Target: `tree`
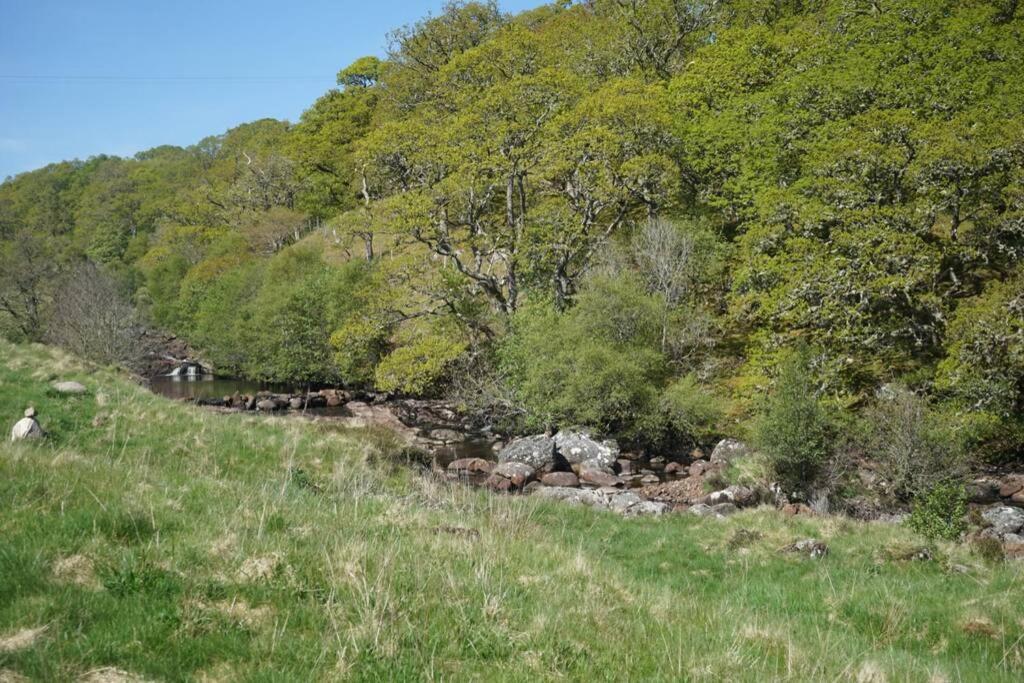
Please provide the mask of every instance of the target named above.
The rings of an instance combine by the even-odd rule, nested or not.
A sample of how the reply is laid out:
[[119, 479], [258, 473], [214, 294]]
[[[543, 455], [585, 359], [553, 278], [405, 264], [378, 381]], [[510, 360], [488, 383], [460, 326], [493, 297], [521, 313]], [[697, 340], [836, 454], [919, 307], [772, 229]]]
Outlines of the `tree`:
[[9, 335], [17, 339], [37, 341], [42, 339], [45, 329], [45, 320], [59, 266], [52, 240], [27, 230], [22, 230], [11, 240], [0, 244], [0, 320]]

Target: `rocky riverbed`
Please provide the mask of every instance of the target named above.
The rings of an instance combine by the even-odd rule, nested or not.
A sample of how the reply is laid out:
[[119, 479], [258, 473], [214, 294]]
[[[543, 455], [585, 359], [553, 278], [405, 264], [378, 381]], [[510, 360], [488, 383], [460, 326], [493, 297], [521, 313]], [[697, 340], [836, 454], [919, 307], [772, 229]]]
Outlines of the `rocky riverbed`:
[[[752, 455], [745, 443], [732, 439], [721, 440], [709, 454], [697, 448], [683, 457], [670, 458], [622, 450], [615, 441], [599, 439], [584, 430], [565, 430], [552, 434], [510, 438], [459, 413], [453, 405], [442, 401], [392, 398], [386, 395], [329, 388], [306, 391], [273, 391], [253, 384], [228, 380], [219, 384], [187, 383], [156, 382], [153, 391], [216, 410], [299, 416], [314, 420], [327, 420], [352, 428], [379, 427], [391, 430], [410, 446], [430, 453], [433, 473], [454, 482], [483, 487], [498, 493], [529, 494], [570, 503], [606, 509], [625, 515], [659, 515], [678, 511], [711, 518], [728, 516], [745, 507], [771, 505], [788, 515], [815, 515], [809, 506], [790, 501], [773, 487], [726, 485], [724, 476], [731, 463]], [[990, 539], [999, 543], [1008, 557], [1024, 558], [1024, 474], [995, 473], [974, 478], [966, 487], [977, 524], [971, 534], [973, 540]], [[897, 522], [907, 517], [903, 511], [879, 509], [861, 501], [852, 501], [846, 513], [859, 518]], [[233, 392], [220, 394], [214, 388], [232, 388]]]

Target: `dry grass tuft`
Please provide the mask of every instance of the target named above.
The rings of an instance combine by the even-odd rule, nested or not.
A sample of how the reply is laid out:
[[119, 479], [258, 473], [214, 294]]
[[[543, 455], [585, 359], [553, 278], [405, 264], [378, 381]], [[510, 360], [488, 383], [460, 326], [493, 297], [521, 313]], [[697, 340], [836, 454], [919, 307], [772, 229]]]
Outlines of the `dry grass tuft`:
[[48, 625], [38, 627], [22, 629], [16, 632], [0, 638], [0, 654], [8, 654], [22, 651], [33, 647], [49, 629]]
[[100, 589], [101, 585], [96, 575], [93, 560], [83, 555], [77, 554], [57, 560], [54, 564], [53, 569], [54, 578], [59, 582], [76, 585], [95, 590]]

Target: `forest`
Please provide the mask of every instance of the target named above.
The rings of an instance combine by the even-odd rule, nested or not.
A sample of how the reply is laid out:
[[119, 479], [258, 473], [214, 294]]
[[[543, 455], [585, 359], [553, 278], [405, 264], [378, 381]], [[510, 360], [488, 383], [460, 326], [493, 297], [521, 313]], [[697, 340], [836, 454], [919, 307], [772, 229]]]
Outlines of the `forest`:
[[186, 147], [161, 146], [127, 158], [103, 156], [54, 164], [0, 183], [0, 332], [11, 340], [51, 342], [102, 364], [137, 367], [143, 329], [173, 334], [187, 341], [219, 374], [280, 382], [359, 387], [401, 396], [449, 397], [481, 421], [515, 434], [580, 424], [639, 448], [685, 452], [726, 435], [752, 439], [791, 491], [842, 493], [849, 464], [868, 454], [880, 463], [897, 501], [962, 496], [962, 473], [973, 466], [1024, 463], [1024, 12], [1015, 0], [591, 0], [558, 2], [510, 16], [493, 3], [459, 1], [390, 35], [387, 55], [358, 58], [296, 122], [257, 120]]

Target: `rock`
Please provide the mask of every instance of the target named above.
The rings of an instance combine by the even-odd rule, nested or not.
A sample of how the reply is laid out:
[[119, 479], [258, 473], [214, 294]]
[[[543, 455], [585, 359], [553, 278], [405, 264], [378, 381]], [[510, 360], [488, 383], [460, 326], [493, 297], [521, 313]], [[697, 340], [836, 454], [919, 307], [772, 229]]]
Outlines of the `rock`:
[[272, 411], [277, 410], [278, 406], [277, 402], [272, 399], [262, 399], [257, 402], [255, 406], [257, 410], [264, 411]]
[[580, 483], [578, 477], [572, 472], [552, 472], [541, 476], [540, 483], [545, 486], [554, 487], [567, 487], [572, 488], [579, 487]]
[[640, 484], [647, 485], [660, 483], [660, 479], [657, 475], [653, 474], [643, 475], [640, 479]]
[[499, 455], [499, 463], [520, 463], [526, 465], [535, 470], [543, 470], [550, 471], [555, 469], [555, 442], [551, 437], [541, 435], [516, 439], [502, 449]]
[[1010, 497], [1008, 502], [1018, 506], [1024, 506], [1024, 489], [1014, 494]]
[[288, 402], [289, 407], [294, 410], [299, 410], [305, 408], [305, 400], [300, 397], [291, 397]]
[[724, 503], [732, 503], [740, 507], [744, 507], [753, 504], [756, 500], [756, 496], [752, 490], [743, 486], [730, 486], [728, 488], [708, 494], [702, 502], [712, 505]]
[[14, 424], [11, 434], [11, 441], [29, 440], [43, 438], [43, 432], [38, 422], [32, 417], [24, 417]]
[[560, 455], [570, 464], [583, 463], [591, 463], [598, 469], [613, 468], [620, 454], [620, 450], [616, 442], [611, 440], [597, 441], [584, 432], [576, 431], [560, 431], [553, 438], [554, 444]]
[[710, 458], [710, 463], [729, 463], [736, 459], [744, 457], [750, 453], [750, 449], [744, 443], [734, 439], [727, 438], [719, 442], [714, 449]]
[[969, 502], [976, 504], [986, 504], [998, 502], [1000, 496], [1000, 487], [998, 482], [988, 479], [977, 479], [967, 484], [966, 488], [966, 492]]
[[536, 491], [535, 495], [572, 504], [585, 505], [592, 507], [609, 510], [626, 516], [659, 515], [663, 514], [669, 510], [669, 506], [661, 503], [645, 500], [635, 493], [611, 488], [591, 489], [584, 489], [564, 487], [542, 487]]
[[479, 458], [462, 458], [449, 463], [447, 467], [449, 471], [469, 473], [489, 473], [494, 469], [494, 464], [486, 460]]
[[674, 475], [679, 474], [686, 470], [686, 467], [680, 463], [676, 462], [669, 462], [665, 467], [664, 471], [666, 475]]
[[632, 506], [622, 513], [628, 516], [656, 516], [664, 514], [670, 511], [670, 506], [661, 502], [643, 500]]
[[983, 511], [981, 516], [990, 526], [989, 532], [1000, 537], [1009, 534], [1018, 533], [1024, 526], [1024, 511], [1018, 508], [1002, 505], [998, 505], [989, 508]]
[[689, 507], [686, 512], [699, 517], [708, 517], [715, 516], [711, 509], [711, 507], [703, 503], [699, 503]]
[[25, 410], [23, 414], [25, 418], [34, 418], [37, 416], [37, 412], [34, 407], [30, 407]]
[[445, 444], [459, 443], [465, 440], [465, 435], [457, 431], [450, 429], [435, 429], [430, 431], [428, 436], [431, 440]]
[[336, 394], [331, 394], [326, 396], [325, 405], [328, 407], [339, 407], [344, 403], [344, 399]]
[[723, 517], [735, 514], [738, 510], [737, 506], [730, 502], [718, 503], [720, 504], [711, 505], [710, 509], [712, 513], [718, 516]]
[[1013, 477], [1002, 482], [998, 490], [998, 496], [1002, 498], [1008, 498], [1024, 489], [1024, 479]]
[[623, 485], [624, 481], [619, 477], [599, 469], [589, 468], [581, 470], [579, 477], [581, 482], [597, 486], [604, 486], [617, 487]]
[[689, 476], [694, 477], [701, 477], [709, 469], [709, 462], [702, 460], [697, 460], [688, 467]]
[[790, 553], [800, 553], [816, 559], [823, 557], [828, 553], [828, 548], [826, 544], [815, 539], [805, 539], [783, 547], [781, 552]]
[[74, 381], [61, 381], [53, 384], [53, 389], [60, 394], [75, 395], [84, 394], [87, 390], [85, 386], [78, 382]]
[[630, 459], [621, 458], [616, 461], [618, 468], [618, 472], [622, 475], [627, 476], [633, 473], [633, 463]]
[[536, 469], [520, 462], [501, 462], [491, 470], [491, 475], [484, 484], [489, 488], [499, 491], [521, 490], [536, 475]]

